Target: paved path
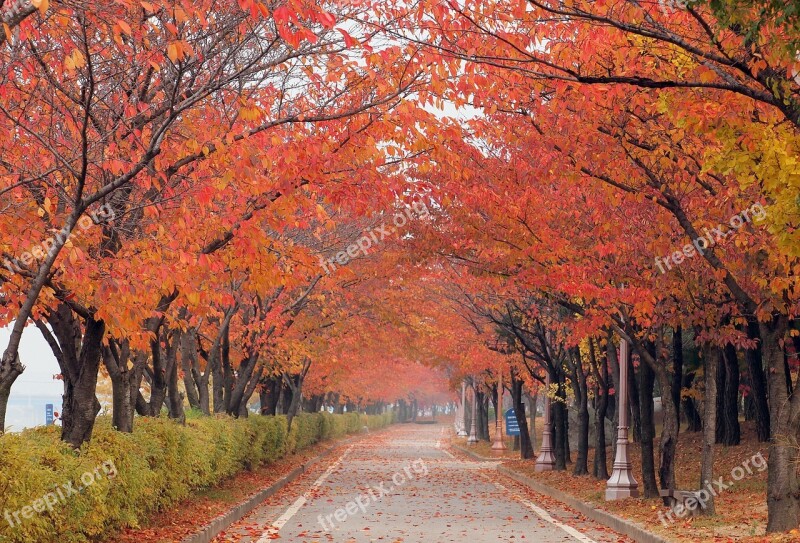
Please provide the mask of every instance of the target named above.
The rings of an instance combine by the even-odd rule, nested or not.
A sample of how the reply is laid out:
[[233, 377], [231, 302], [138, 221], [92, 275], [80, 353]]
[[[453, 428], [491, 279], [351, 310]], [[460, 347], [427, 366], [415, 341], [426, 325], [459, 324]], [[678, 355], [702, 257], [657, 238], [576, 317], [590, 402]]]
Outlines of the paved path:
[[496, 472], [494, 462], [478, 462], [455, 456], [445, 448], [447, 427], [439, 425], [415, 425], [405, 424], [369, 436], [341, 449], [270, 499], [245, 519], [217, 538], [217, 542], [265, 543], [274, 539], [300, 543], [307, 542], [365, 543], [369, 542], [418, 543], [575, 542], [587, 543], [626, 542], [630, 540], [590, 521], [552, 500], [541, 496]]

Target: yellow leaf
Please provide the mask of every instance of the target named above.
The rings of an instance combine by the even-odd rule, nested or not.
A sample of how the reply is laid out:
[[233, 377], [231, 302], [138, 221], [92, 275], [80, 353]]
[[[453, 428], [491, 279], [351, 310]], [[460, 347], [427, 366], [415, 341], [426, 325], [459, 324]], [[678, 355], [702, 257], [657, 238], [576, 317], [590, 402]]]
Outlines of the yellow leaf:
[[710, 83], [716, 80], [716, 74], [713, 70], [707, 69], [700, 72], [700, 78], [701, 82], [706, 83]]
[[168, 58], [173, 62], [176, 62], [178, 59], [179, 52], [176, 44], [173, 43], [168, 46], [167, 51]]
[[41, 14], [45, 14], [49, 6], [49, 0], [31, 0], [31, 4], [39, 10]]
[[80, 68], [86, 65], [86, 60], [84, 56], [80, 50], [75, 49], [72, 54], [73, 66], [76, 68]]
[[132, 30], [129, 24], [126, 22], [122, 20], [118, 20], [117, 23], [121, 30], [123, 32], [128, 35], [132, 35]]

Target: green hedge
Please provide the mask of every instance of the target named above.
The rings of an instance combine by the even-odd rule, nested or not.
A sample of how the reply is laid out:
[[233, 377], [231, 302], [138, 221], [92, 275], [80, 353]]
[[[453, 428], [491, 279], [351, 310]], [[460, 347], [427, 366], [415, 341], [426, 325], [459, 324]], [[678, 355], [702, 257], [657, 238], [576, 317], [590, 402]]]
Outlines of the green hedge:
[[226, 417], [189, 417], [186, 426], [181, 426], [168, 419], [137, 418], [134, 434], [123, 434], [112, 429], [110, 419], [102, 417], [97, 421], [92, 441], [78, 454], [59, 440], [58, 427], [39, 428], [0, 437], [0, 541], [11, 543], [64, 543], [104, 541], [124, 527], [137, 527], [153, 513], [168, 508], [197, 491], [211, 487], [243, 470], [260, 466], [324, 440], [385, 426], [392, 422], [391, 415], [377, 415], [316, 413], [297, 415], [287, 436], [287, 418], [256, 416], [236, 420]]

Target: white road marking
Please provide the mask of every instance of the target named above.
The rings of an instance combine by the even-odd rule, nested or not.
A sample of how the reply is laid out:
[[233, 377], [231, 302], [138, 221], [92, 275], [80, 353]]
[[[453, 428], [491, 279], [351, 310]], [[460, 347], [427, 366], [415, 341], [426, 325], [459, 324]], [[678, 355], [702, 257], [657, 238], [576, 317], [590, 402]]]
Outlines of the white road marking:
[[[533, 511], [544, 520], [560, 528], [579, 541], [583, 543], [598, 543], [572, 527], [562, 523], [554, 518], [545, 510], [519, 495], [510, 489], [499, 483], [491, 481], [496, 487], [506, 492], [512, 496], [518, 501]], [[482, 474], [483, 477], [490, 480], [486, 475]]]
[[307, 502], [312, 490], [321, 486], [325, 481], [342, 462], [351, 451], [354, 446], [350, 446], [345, 451], [340, 458], [330, 465], [328, 469], [314, 482], [309, 490], [301, 496], [270, 526], [265, 531], [256, 543], [267, 543], [274, 540], [274, 537], [288, 522]]

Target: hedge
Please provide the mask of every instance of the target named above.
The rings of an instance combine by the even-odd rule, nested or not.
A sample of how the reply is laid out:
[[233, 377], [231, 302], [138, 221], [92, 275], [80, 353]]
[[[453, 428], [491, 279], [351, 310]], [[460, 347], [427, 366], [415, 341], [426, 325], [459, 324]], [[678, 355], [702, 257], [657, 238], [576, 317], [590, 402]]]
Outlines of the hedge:
[[392, 414], [380, 415], [314, 413], [298, 415], [293, 421], [291, 433], [287, 435], [286, 417], [253, 416], [242, 420], [225, 417], [189, 417], [184, 427], [164, 418], [137, 418], [134, 433], [126, 434], [112, 430], [110, 418], [99, 417], [91, 441], [78, 453], [59, 440], [59, 428], [51, 426], [0, 436], [0, 541], [12, 543], [71, 543], [104, 541], [125, 527], [135, 528], [154, 513], [168, 508], [198, 491], [212, 487], [243, 470], [256, 468], [321, 441], [388, 425], [392, 422]]

